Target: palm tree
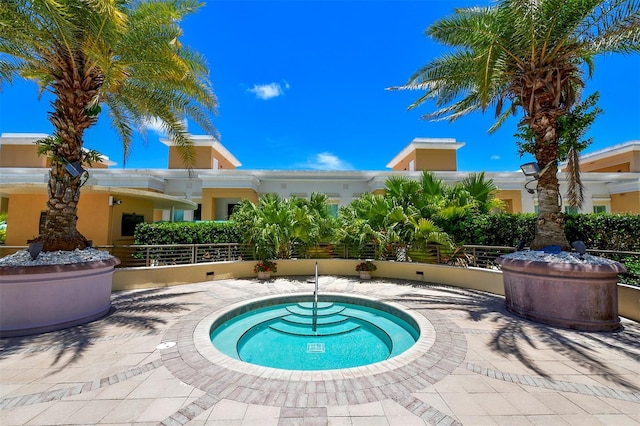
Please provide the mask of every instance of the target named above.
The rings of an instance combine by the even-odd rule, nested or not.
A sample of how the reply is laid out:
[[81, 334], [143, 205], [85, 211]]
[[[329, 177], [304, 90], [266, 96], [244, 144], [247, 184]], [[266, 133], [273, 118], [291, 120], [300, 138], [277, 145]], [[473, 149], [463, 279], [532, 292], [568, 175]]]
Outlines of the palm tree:
[[209, 133], [215, 132], [207, 113], [215, 112], [216, 100], [207, 77], [207, 69], [203, 56], [180, 44], [179, 37], [183, 34], [178, 21], [198, 9], [201, 4], [193, 0], [157, 1], [133, 0], [3, 0], [0, 10], [0, 83], [18, 78], [33, 80], [39, 87], [40, 93], [49, 92], [54, 96], [49, 119], [54, 128], [53, 136], [41, 142], [39, 152], [47, 152], [51, 160], [48, 188], [49, 197], [44, 232], [36, 239], [43, 242], [45, 251], [85, 248], [88, 242], [76, 229], [78, 201], [83, 180], [81, 165], [97, 158], [96, 152], [83, 151], [83, 132], [96, 124], [103, 104], [108, 107], [107, 113], [122, 142], [125, 161], [134, 130], [143, 128], [150, 120], [159, 120], [164, 130], [180, 149], [186, 166], [194, 165], [194, 153], [185, 122], [186, 118], [193, 120]]
[[564, 220], [560, 210], [557, 162], [562, 148], [558, 130], [558, 120], [569, 113], [579, 100], [585, 83], [585, 70], [591, 76], [594, 56], [607, 53], [630, 53], [640, 51], [640, 2], [635, 0], [502, 0], [491, 7], [459, 9], [451, 16], [437, 21], [425, 32], [442, 44], [452, 47], [453, 51], [430, 62], [412, 76], [405, 85], [394, 89], [423, 90], [424, 94], [408, 108], [413, 108], [433, 99], [438, 109], [426, 118], [454, 120], [473, 111], [484, 111], [491, 106], [495, 108], [497, 120], [491, 130], [495, 130], [511, 115], [521, 111], [523, 115], [521, 122], [532, 131], [534, 143], [531, 150], [541, 170], [537, 186], [539, 211], [533, 249], [557, 244], [566, 250], [570, 247], [564, 232]]

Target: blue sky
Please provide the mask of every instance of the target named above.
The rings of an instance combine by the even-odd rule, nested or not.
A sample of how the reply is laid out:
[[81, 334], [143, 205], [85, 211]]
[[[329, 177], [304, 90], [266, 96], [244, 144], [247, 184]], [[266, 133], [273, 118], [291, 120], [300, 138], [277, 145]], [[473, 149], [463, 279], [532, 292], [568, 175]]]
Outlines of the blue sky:
[[[458, 169], [465, 171], [514, 171], [531, 157], [518, 157], [514, 136], [518, 119], [511, 119], [492, 135], [486, 132], [493, 122], [493, 113], [474, 113], [453, 123], [421, 121], [421, 116], [432, 111], [432, 103], [408, 112], [407, 107], [419, 96], [419, 92], [389, 92], [384, 88], [403, 84], [413, 72], [445, 51], [424, 35], [424, 31], [432, 22], [453, 12], [454, 7], [490, 4], [489, 0], [394, 0], [390, 1], [368, 0], [279, 1], [209, 0], [200, 11], [183, 22], [185, 34], [183, 41], [205, 55], [210, 68], [210, 78], [219, 102], [218, 115], [213, 118], [222, 143], [242, 164], [243, 169], [384, 170], [391, 159], [415, 137], [454, 138], [467, 144], [458, 151]], [[640, 56], [610, 55], [598, 58], [593, 79], [587, 81], [585, 95], [600, 91], [600, 106], [605, 112], [595, 122], [589, 134], [595, 141], [585, 152], [590, 152], [627, 141], [640, 139]], [[0, 95], [0, 133], [52, 133], [52, 127], [47, 119], [50, 98], [39, 99], [35, 83], [19, 82], [11, 86], [6, 85]], [[126, 168], [166, 168], [167, 148], [159, 142], [159, 135], [149, 130], [145, 141], [136, 139], [126, 164]], [[105, 117], [86, 133], [85, 146], [100, 151], [123, 167], [121, 145]], [[190, 123], [190, 130], [194, 135], [202, 132]]]

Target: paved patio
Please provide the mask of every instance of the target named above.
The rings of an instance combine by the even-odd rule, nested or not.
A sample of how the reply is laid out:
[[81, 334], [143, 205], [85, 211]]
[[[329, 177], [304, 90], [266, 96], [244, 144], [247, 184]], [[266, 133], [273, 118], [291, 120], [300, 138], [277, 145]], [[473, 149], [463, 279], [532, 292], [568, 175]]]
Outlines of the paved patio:
[[224, 280], [167, 288], [114, 293], [112, 314], [91, 324], [45, 335], [0, 340], [0, 423], [4, 425], [103, 424], [276, 425], [494, 425], [640, 425], [640, 324], [622, 319], [623, 330], [611, 333], [584, 333], [542, 326], [513, 316], [504, 309], [502, 297], [456, 288], [391, 280], [362, 282], [354, 278], [321, 276], [320, 292], [360, 294], [403, 306], [420, 316], [428, 335], [417, 346], [390, 361], [366, 367], [325, 372], [290, 372], [247, 365], [214, 354], [202, 333], [211, 317], [232, 304], [262, 296], [296, 292], [313, 292], [307, 277], [277, 278], [263, 283], [255, 280]]

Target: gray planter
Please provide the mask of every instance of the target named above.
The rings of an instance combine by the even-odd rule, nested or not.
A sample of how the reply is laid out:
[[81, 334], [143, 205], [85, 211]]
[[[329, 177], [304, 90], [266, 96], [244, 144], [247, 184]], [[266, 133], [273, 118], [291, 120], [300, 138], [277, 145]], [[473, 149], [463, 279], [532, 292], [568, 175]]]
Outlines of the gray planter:
[[71, 264], [16, 267], [0, 267], [0, 337], [10, 337], [44, 333], [90, 322], [107, 314], [111, 306], [110, 300], [114, 267], [121, 262], [116, 258], [112, 259]]
[[625, 271], [624, 266], [616, 262], [604, 264], [568, 263], [552, 263], [500, 257], [496, 260], [502, 267], [506, 306], [510, 312], [528, 319], [550, 325], [585, 331], [611, 331], [620, 328], [620, 321], [618, 316], [617, 275]]

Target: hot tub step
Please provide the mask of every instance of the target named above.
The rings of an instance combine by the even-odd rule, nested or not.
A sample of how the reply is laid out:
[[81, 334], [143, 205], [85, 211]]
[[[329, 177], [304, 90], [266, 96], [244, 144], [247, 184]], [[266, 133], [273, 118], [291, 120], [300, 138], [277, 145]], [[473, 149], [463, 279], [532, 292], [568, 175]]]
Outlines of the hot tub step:
[[318, 324], [315, 333], [312, 329], [311, 325], [294, 324], [282, 322], [278, 322], [270, 325], [270, 328], [277, 331], [288, 334], [304, 336], [311, 336], [315, 335], [320, 336], [327, 336], [348, 333], [357, 329], [361, 326], [350, 322], [347, 322], [329, 325], [324, 325]]

